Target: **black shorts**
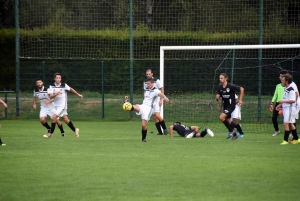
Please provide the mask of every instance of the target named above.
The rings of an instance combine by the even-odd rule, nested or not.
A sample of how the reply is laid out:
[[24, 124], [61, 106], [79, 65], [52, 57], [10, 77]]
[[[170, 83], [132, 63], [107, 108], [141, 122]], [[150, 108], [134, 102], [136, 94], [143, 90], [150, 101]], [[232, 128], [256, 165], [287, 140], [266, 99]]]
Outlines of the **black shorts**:
[[224, 107], [223, 113], [224, 113], [228, 116], [225, 118], [231, 118], [231, 114], [235, 109], [235, 105], [231, 106], [232, 105], [229, 106], [225, 108]]

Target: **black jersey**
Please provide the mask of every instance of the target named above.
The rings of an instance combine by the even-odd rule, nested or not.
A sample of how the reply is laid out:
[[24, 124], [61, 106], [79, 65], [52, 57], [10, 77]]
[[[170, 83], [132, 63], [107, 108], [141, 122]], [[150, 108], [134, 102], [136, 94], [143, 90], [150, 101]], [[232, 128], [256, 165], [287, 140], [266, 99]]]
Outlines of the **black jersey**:
[[222, 100], [224, 104], [224, 108], [230, 107], [234, 107], [236, 105], [235, 94], [240, 91], [240, 86], [234, 85], [236, 84], [227, 83], [226, 87], [223, 87], [221, 83], [218, 88], [218, 93], [222, 99]]
[[190, 127], [186, 126], [182, 124], [177, 124], [173, 125], [173, 130], [175, 130], [181, 137], [185, 137], [185, 135], [190, 133], [192, 132]]

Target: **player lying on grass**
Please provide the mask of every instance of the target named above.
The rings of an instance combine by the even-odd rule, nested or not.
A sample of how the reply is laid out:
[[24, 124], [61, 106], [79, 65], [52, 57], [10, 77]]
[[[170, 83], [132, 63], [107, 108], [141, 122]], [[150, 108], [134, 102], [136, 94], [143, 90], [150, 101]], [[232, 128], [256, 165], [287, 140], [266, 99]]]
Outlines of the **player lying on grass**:
[[203, 137], [207, 134], [211, 136], [212, 137], [214, 137], [214, 133], [208, 128], [204, 128], [206, 129], [200, 132], [202, 133], [197, 132], [199, 131], [199, 127], [197, 126], [186, 126], [182, 124], [180, 123], [182, 122], [174, 122], [170, 127], [169, 129], [170, 137], [173, 137], [173, 130], [174, 130], [182, 137], [188, 138], [199, 137]]

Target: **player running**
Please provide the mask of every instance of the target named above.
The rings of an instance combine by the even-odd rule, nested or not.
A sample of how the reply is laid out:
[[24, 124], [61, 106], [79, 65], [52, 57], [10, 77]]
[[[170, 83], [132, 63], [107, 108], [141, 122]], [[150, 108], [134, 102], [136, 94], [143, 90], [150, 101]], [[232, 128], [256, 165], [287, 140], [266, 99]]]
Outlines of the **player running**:
[[58, 117], [62, 117], [64, 121], [71, 129], [74, 133], [75, 137], [79, 137], [79, 128], [75, 128], [71, 120], [69, 120], [67, 110], [67, 91], [70, 91], [78, 96], [82, 99], [84, 97], [72, 88], [65, 83], [61, 83], [61, 81], [62, 77], [60, 73], [55, 73], [54, 76], [55, 83], [50, 85], [50, 98], [54, 98], [54, 105], [56, 110], [52, 117], [52, 121], [51, 128], [50, 132], [43, 137], [48, 138], [52, 136], [55, 129], [56, 120]]
[[236, 103], [235, 96], [236, 92], [240, 91], [239, 105], [242, 106], [243, 102], [242, 102], [244, 94], [244, 88], [227, 82], [228, 78], [227, 74], [223, 73], [221, 73], [219, 77], [220, 81], [220, 84], [217, 93], [216, 97], [216, 101], [219, 101], [221, 97], [222, 98], [223, 104], [223, 110], [219, 117], [220, 119], [229, 131], [231, 131], [228, 136], [231, 136], [233, 140], [237, 140], [238, 136], [234, 129], [234, 125], [231, 121], [231, 124], [229, 120], [231, 117], [232, 112], [235, 110]]
[[[51, 128], [47, 122], [47, 115], [51, 117], [52, 119], [52, 117], [55, 112], [55, 108], [53, 103], [53, 99], [50, 99], [49, 93], [49, 89], [45, 87], [44, 88], [43, 82], [41, 78], [37, 78], [36, 80], [36, 84], [37, 88], [34, 90], [33, 105], [33, 109], [36, 110], [36, 107], [37, 97], [40, 101], [40, 116], [39, 114], [41, 124], [47, 129], [47, 133], [49, 133]], [[60, 130], [62, 136], [65, 136], [65, 133], [63, 129], [62, 123], [57, 118], [56, 123], [57, 123]]]

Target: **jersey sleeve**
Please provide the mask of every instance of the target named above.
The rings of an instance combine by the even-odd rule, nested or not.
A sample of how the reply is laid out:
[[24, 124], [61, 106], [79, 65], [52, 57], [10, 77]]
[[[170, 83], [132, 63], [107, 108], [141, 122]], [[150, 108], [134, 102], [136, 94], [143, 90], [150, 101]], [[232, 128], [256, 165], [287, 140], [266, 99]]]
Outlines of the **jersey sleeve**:
[[35, 95], [35, 89], [33, 92], [33, 97], [37, 97], [36, 93]]
[[235, 90], [236, 91], [240, 92], [240, 89], [241, 87], [237, 85], [233, 84], [231, 84], [231, 88]]
[[143, 82], [143, 89], [146, 90], [147, 86], [145, 82]]
[[156, 81], [157, 88], [159, 89], [163, 88], [163, 87], [160, 80], [158, 78]]
[[65, 83], [65, 90], [71, 91], [70, 90], [70, 86]]

